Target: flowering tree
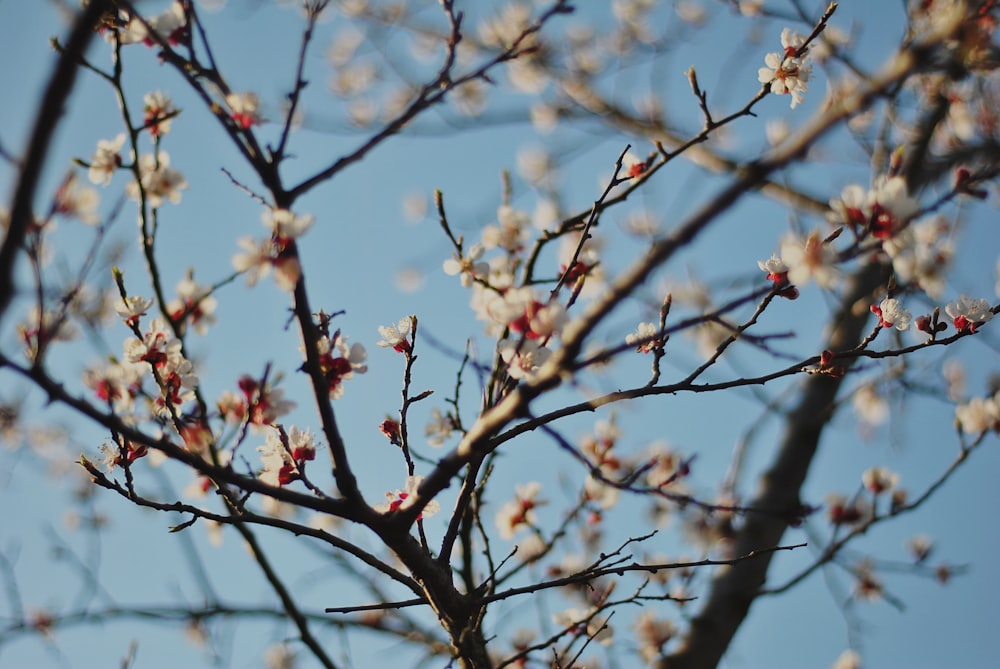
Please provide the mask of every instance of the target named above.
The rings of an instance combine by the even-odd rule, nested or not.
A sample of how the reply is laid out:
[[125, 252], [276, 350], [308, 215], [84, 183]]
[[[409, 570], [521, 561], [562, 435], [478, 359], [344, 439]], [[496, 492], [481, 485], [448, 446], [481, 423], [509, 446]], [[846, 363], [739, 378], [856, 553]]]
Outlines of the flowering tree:
[[[1000, 397], [965, 388], [962, 355], [974, 357], [980, 383], [991, 365], [996, 234], [981, 227], [999, 165], [994, 1], [920, 0], [898, 13], [900, 39], [862, 50], [836, 4], [617, 0], [607, 8], [561, 0], [487, 7], [477, 3], [307, 0], [254, 10], [280, 26], [297, 25], [299, 41], [258, 40], [242, 58], [291, 59], [291, 79], [264, 85], [217, 48], [241, 10], [178, 0], [156, 8], [121, 0], [90, 0], [54, 44], [53, 68], [22, 151], [2, 150], [12, 187], [0, 256], [0, 364], [5, 468], [13, 472], [23, 457], [72, 467], [87, 478], [75, 491], [75, 528], [98, 546], [109, 510], [142, 507], [185, 561], [155, 566], [172, 581], [190, 572], [194, 583], [164, 605], [113, 594], [135, 586], [125, 573], [55, 537], [83, 586], [79, 599], [35, 607], [11, 550], [0, 561], [10, 599], [0, 642], [113, 620], [173, 620], [219, 658], [230, 626], [271, 630], [272, 639], [244, 644], [271, 666], [352, 666], [351, 638], [405, 644], [406, 662], [465, 667], [717, 667], [754, 605], [825, 575], [850, 587], [851, 599], [904, 604], [885, 581], [891, 571], [946, 582], [964, 566], [937, 561], [927, 535], [913, 537], [908, 558], [869, 553], [868, 536], [927, 507], [1000, 426]], [[503, 171], [499, 195], [444, 187], [406, 198], [408, 215], [424, 224], [377, 227], [349, 207], [315, 199], [348, 182], [352, 200], [396, 198], [395, 178], [378, 156], [411, 137], [470, 138], [465, 162], [512, 161], [508, 147], [470, 148], [480, 130], [512, 123], [547, 147], [518, 154], [519, 179]], [[889, 466], [850, 464], [819, 498], [806, 480], [821, 454], [844, 440], [893, 441], [882, 424], [920, 401], [928, 434], [943, 429], [950, 444], [916, 442], [931, 463], [909, 489]], [[701, 52], [724, 94], [711, 90], [699, 63], [667, 82], [662, 74], [685, 35], [714, 34], [760, 33], [752, 67], [718, 67], [718, 37]], [[111, 101], [116, 123], [66, 149], [72, 166], [49, 185], [45, 170], [66, 167], [53, 140], [67, 107], [75, 115], [74, 84]], [[229, 572], [251, 573], [268, 591], [251, 602], [223, 586]], [[436, 254], [424, 269], [407, 267], [408, 239], [430, 240]], [[850, 632], [837, 666], [858, 666], [862, 636]], [[436, 179], [450, 166], [427, 155], [409, 176]], [[138, 255], [118, 248], [127, 219], [138, 220]], [[142, 547], [133, 536], [112, 558], [119, 565]], [[221, 558], [196, 544], [203, 526]], [[391, 298], [381, 277], [394, 274], [401, 285]], [[698, 434], [729, 439], [725, 453]], [[319, 40], [328, 40], [325, 63], [313, 58]], [[841, 597], [838, 608], [853, 622], [856, 609]], [[959, 233], [983, 241], [964, 251]]]

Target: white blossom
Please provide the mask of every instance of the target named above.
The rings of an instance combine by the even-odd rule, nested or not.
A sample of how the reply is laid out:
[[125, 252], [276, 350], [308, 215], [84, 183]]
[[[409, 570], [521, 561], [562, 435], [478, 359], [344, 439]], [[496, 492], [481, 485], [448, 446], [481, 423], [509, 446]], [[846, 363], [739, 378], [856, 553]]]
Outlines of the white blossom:
[[885, 422], [889, 414], [889, 406], [885, 399], [878, 391], [875, 385], [869, 383], [860, 387], [854, 394], [852, 398], [852, 404], [855, 412], [864, 424], [871, 426], [876, 426]]
[[854, 650], [848, 649], [843, 652], [831, 666], [830, 669], [861, 669], [862, 665], [860, 655]]
[[114, 304], [114, 309], [118, 316], [124, 321], [129, 324], [135, 324], [141, 316], [145, 315], [153, 303], [152, 299], [141, 296], [131, 296], [119, 301]]
[[296, 239], [302, 236], [314, 223], [314, 219], [312, 215], [299, 216], [289, 210], [278, 208], [280, 209], [266, 209], [262, 214], [262, 223], [276, 236], [283, 239]]
[[660, 340], [654, 337], [659, 329], [654, 323], [648, 322], [641, 322], [637, 327], [636, 332], [626, 335], [625, 340], [626, 344], [630, 346], [635, 346], [637, 352], [648, 353], [652, 351], [660, 344]]
[[388, 326], [378, 326], [378, 331], [382, 339], [375, 344], [380, 347], [394, 348], [396, 350], [401, 352], [410, 350], [411, 343], [409, 340], [411, 333], [413, 321], [413, 317], [403, 317], [395, 324], [391, 324]]
[[476, 243], [471, 246], [467, 254], [463, 258], [457, 255], [453, 258], [444, 261], [443, 266], [445, 273], [452, 276], [459, 275], [463, 286], [468, 287], [473, 284], [475, 278], [483, 278], [490, 272], [490, 264], [479, 261], [485, 251], [484, 244]]
[[978, 298], [971, 298], [965, 295], [960, 295], [956, 300], [948, 303], [945, 307], [945, 311], [952, 319], [957, 330], [961, 331], [968, 330], [975, 333], [977, 327], [993, 319], [992, 307], [986, 299]]
[[759, 68], [758, 75], [759, 82], [768, 86], [771, 93], [782, 95], [787, 94], [791, 96], [791, 109], [804, 101], [804, 94], [808, 88], [808, 81], [811, 69], [810, 65], [803, 63], [801, 58], [788, 56], [772, 52], [765, 56], [765, 67]]
[[571, 608], [553, 616], [553, 623], [568, 628], [575, 628], [586, 623], [585, 629], [580, 629], [579, 634], [592, 638], [603, 645], [608, 646], [612, 643], [614, 634], [613, 628], [608, 623], [608, 615], [597, 613], [595, 609], [583, 610]]
[[165, 151], [161, 151], [156, 154], [145, 154], [140, 157], [139, 162], [140, 179], [139, 183], [133, 181], [126, 185], [126, 193], [133, 199], [138, 200], [140, 196], [140, 192], [144, 193], [150, 204], [154, 208], [162, 206], [164, 199], [176, 205], [182, 200], [180, 191], [187, 188], [188, 184], [184, 176], [178, 171], [170, 167], [169, 155]]
[[899, 475], [883, 467], [873, 467], [866, 470], [862, 476], [862, 482], [865, 488], [875, 494], [879, 494], [891, 491], [897, 487], [899, 483]]
[[[413, 505], [416, 498], [418, 488], [424, 477], [417, 475], [407, 477], [404, 489], [398, 489], [393, 492], [386, 493], [386, 503], [377, 505], [373, 508], [380, 513], [387, 513], [408, 508]], [[427, 502], [417, 519], [423, 519], [436, 514], [440, 509], [439, 503], [432, 499]]]
[[523, 379], [530, 379], [551, 356], [552, 351], [533, 340], [526, 340], [522, 341], [506, 339], [499, 342], [498, 347], [501, 357], [507, 365], [507, 371], [511, 378], [518, 380]]
[[898, 299], [894, 298], [885, 298], [881, 302], [873, 311], [879, 316], [881, 327], [894, 327], [900, 331], [905, 331], [909, 329], [912, 317], [911, 313], [904, 307]]
[[124, 133], [120, 133], [112, 140], [99, 140], [96, 152], [91, 159], [88, 171], [88, 178], [92, 184], [105, 186], [109, 185], [115, 172], [121, 164], [120, 152], [124, 144], [126, 137]]
[[775, 254], [772, 254], [770, 258], [766, 260], [758, 260], [757, 263], [760, 270], [766, 273], [769, 280], [776, 280], [779, 277], [788, 273], [788, 267], [784, 261]]
[[70, 172], [59, 187], [54, 199], [54, 212], [67, 217], [76, 218], [89, 225], [95, 225], [100, 219], [97, 210], [99, 203], [99, 196], [96, 190], [87, 186], [83, 185], [75, 172]]
[[439, 408], [433, 408], [431, 414], [431, 419], [425, 427], [425, 435], [430, 446], [437, 448], [443, 446], [444, 442], [451, 437], [455, 430], [454, 420], [448, 415], [444, 414]]
[[781, 242], [780, 257], [788, 268], [788, 279], [792, 284], [803, 285], [813, 278], [821, 288], [834, 289], [840, 276], [836, 266], [837, 256], [834, 250], [820, 239], [818, 231], [814, 230], [805, 240], [794, 234], [787, 235]]
[[965, 434], [977, 435], [983, 432], [1000, 427], [1000, 401], [994, 396], [987, 398], [978, 397], [972, 399], [967, 403], [956, 406], [955, 414], [956, 418]]
[[225, 101], [231, 112], [230, 116], [237, 125], [243, 129], [247, 129], [254, 125], [259, 124], [262, 120], [258, 110], [259, 106], [259, 98], [255, 93], [249, 92], [243, 93], [231, 93], [225, 96]]

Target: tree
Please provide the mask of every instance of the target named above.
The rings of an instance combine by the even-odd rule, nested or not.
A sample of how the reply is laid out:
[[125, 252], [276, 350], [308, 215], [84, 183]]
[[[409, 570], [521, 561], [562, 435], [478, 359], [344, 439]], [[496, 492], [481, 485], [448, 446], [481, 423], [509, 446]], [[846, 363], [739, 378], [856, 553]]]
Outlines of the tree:
[[[941, 498], [1000, 428], [1000, 402], [988, 378], [997, 344], [990, 331], [996, 240], [985, 209], [998, 168], [993, 1], [925, 0], [877, 14], [894, 22], [866, 46], [867, 30], [849, 31], [837, 4], [620, 0], [608, 8], [561, 0], [504, 4], [304, 0], [289, 8], [181, 1], [158, 5], [90, 0], [53, 45], [52, 68], [22, 149], [1, 151], [12, 186], [0, 259], [5, 468], [18, 495], [25, 469], [49, 460], [73, 492], [78, 537], [49, 536], [76, 582], [40, 596], [12, 544], [0, 560], [9, 596], [2, 642], [112, 621], [171, 620], [200, 640], [212, 661], [261, 656], [269, 666], [367, 666], [352, 656], [356, 644], [405, 646], [395, 663], [466, 667], [718, 667], [754, 607], [825, 577], [849, 631], [836, 644], [858, 648], [869, 638], [854, 602], [875, 599], [903, 608], [895, 583], [964, 577], [965, 565], [942, 561], [924, 535], [911, 539], [909, 558], [872, 540]], [[908, 489], [884, 462], [891, 450], [837, 464], [820, 493], [806, 481], [860, 430], [874, 443], [907, 442], [923, 461]], [[110, 642], [124, 666], [144, 666], [145, 638], [137, 644]], [[971, 518], [986, 491], [969, 487], [949, 512]], [[385, 219], [403, 191], [416, 227]], [[182, 561], [140, 564], [147, 540]], [[505, 171], [526, 136], [547, 147], [517, 153], [518, 178]], [[675, 57], [689, 46], [699, 61], [679, 76]], [[240, 581], [266, 584], [267, 594], [243, 597]], [[486, 172], [501, 175], [499, 194], [479, 185]], [[782, 664], [777, 650], [751, 662]], [[202, 527], [222, 548], [201, 547]], [[156, 512], [124, 520], [131, 506]], [[850, 650], [836, 664], [859, 666]], [[59, 424], [65, 448], [51, 450]]]

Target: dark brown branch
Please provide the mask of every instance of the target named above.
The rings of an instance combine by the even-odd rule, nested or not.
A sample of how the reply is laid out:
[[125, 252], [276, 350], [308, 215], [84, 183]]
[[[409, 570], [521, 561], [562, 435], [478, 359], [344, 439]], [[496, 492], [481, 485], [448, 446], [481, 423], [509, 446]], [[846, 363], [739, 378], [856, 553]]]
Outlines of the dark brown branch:
[[646, 255], [627, 270], [578, 318], [571, 322], [562, 335], [562, 348], [556, 351], [534, 379], [519, 386], [481, 416], [465, 435], [456, 449], [441, 460], [437, 468], [422, 482], [414, 503], [394, 518], [396, 522], [408, 525], [414, 521], [428, 501], [450, 484], [452, 478], [471, 458], [493, 450], [492, 438], [516, 417], [522, 414], [533, 399], [559, 385], [563, 371], [572, 368], [590, 332], [644, 282], [649, 274], [696, 238], [708, 225], [763, 182], [769, 175], [795, 161], [814, 144], [844, 121], [865, 108], [912, 73], [918, 66], [917, 54], [903, 52], [866, 87], [851, 94], [820, 114], [774, 152], [772, 156], [750, 164], [740, 171], [740, 176], [693, 214], [671, 234], [655, 243]]
[[347, 553], [415, 592], [419, 592], [419, 587], [415, 581], [394, 569], [353, 543], [319, 529], [274, 517], [254, 513], [243, 508], [235, 515], [214, 513], [199, 507], [179, 502], [160, 502], [135, 494], [108, 477], [89, 461], [84, 460], [81, 464], [87, 470], [95, 484], [119, 494], [138, 506], [165, 512], [172, 512], [190, 514], [193, 518], [180, 525], [172, 527], [170, 531], [181, 531], [198, 519], [205, 519], [225, 525], [235, 525], [239, 523], [247, 523], [278, 528], [297, 536], [309, 536]]
[[[449, 55], [434, 80], [424, 85], [415, 98], [401, 113], [354, 151], [339, 158], [329, 166], [290, 189], [288, 194], [293, 199], [307, 192], [317, 185], [331, 178], [344, 169], [358, 162], [386, 140], [401, 131], [416, 117], [425, 110], [441, 102], [452, 89], [471, 81], [488, 78], [490, 71], [500, 64], [515, 59], [523, 54], [522, 43], [541, 29], [553, 16], [569, 12], [569, 4], [564, 0], [558, 0], [509, 47], [470, 73], [457, 78], [452, 78], [451, 71], [455, 56], [454, 51], [461, 37], [460, 13], [452, 23], [449, 44]], [[445, 7], [451, 7], [449, 1]]]
[[10, 369], [30, 380], [47, 394], [49, 400], [61, 403], [108, 429], [121, 435], [131, 441], [161, 451], [172, 459], [181, 462], [217, 482], [230, 484], [247, 492], [259, 493], [298, 506], [364, 523], [362, 517], [371, 521], [375, 514], [339, 499], [321, 499], [286, 488], [271, 486], [255, 478], [242, 475], [230, 467], [217, 466], [171, 441], [165, 436], [155, 438], [124, 422], [116, 415], [105, 413], [86, 401], [70, 394], [63, 386], [38, 369], [27, 369], [0, 353], [0, 366]]
[[[712, 383], [694, 384], [682, 382], [655, 386], [644, 386], [618, 391], [565, 407], [528, 419], [502, 432], [491, 440], [491, 449], [526, 432], [531, 431], [561, 418], [585, 412], [592, 412], [603, 406], [640, 397], [687, 392], [696, 393], [707, 393], [731, 388], [764, 385], [775, 380], [804, 373], [813, 373], [822, 356], [815, 355], [795, 362], [781, 369], [754, 377], [743, 377]], [[841, 363], [863, 359], [885, 359], [905, 356], [926, 348], [950, 345], [962, 338], [974, 335], [970, 332], [958, 332], [948, 337], [937, 339], [929, 339], [925, 342], [895, 349], [875, 350], [853, 348], [849, 350], [836, 352], [836, 360]], [[1000, 310], [998, 305], [994, 311]]]
[[987, 434], [983, 433], [971, 445], [962, 447], [956, 457], [945, 470], [929, 485], [927, 489], [911, 502], [892, 508], [884, 514], [872, 516], [852, 527], [850, 531], [824, 548], [818, 558], [810, 565], [781, 585], [763, 589], [760, 594], [765, 595], [781, 594], [807, 578], [819, 568], [836, 559], [846, 545], [854, 539], [866, 533], [871, 527], [885, 522], [898, 516], [913, 512], [921, 506], [950, 479], [962, 464], [966, 462], [973, 451], [980, 446]]
[[0, 252], [0, 321], [14, 294], [14, 268], [28, 229], [32, 225], [34, 196], [52, 137], [58, 124], [64, 115], [64, 106], [74, 87], [79, 63], [95, 31], [99, 18], [112, 5], [106, 0], [93, 0], [77, 17], [69, 37], [65, 42], [63, 48], [38, 107], [35, 125], [21, 167], [10, 213], [10, 222]]
[[[788, 514], [749, 514], [733, 539], [733, 550], [739, 554], [778, 544], [785, 531], [803, 507], [799, 493], [819, 443], [820, 436], [829, 421], [843, 377], [816, 374], [809, 376], [804, 383], [799, 404], [789, 416], [779, 450], [769, 470], [762, 476], [758, 492], [749, 504], [751, 508], [786, 509]], [[692, 622], [689, 630], [680, 647], [659, 663], [660, 669], [704, 669], [716, 667], [743, 621], [766, 578], [772, 555], [768, 553], [759, 560], [743, 562], [717, 574], [712, 583], [707, 600]], [[851, 349], [862, 338], [869, 314], [854, 307], [858, 303], [866, 300], [888, 280], [887, 268], [871, 263], [860, 271], [843, 297], [841, 310], [830, 321], [836, 326], [823, 347], [829, 350]]]
[[518, 595], [535, 593], [542, 590], [588, 582], [601, 577], [613, 575], [620, 576], [629, 572], [638, 572], [655, 573], [661, 570], [673, 570], [712, 566], [730, 566], [767, 559], [773, 554], [779, 551], [789, 551], [804, 547], [805, 543], [790, 545], [780, 545], [752, 550], [731, 559], [721, 560], [706, 559], [690, 562], [644, 564], [634, 563], [597, 568], [560, 578], [536, 583], [528, 586], [513, 588], [497, 593], [486, 598], [487, 602], [499, 601]]

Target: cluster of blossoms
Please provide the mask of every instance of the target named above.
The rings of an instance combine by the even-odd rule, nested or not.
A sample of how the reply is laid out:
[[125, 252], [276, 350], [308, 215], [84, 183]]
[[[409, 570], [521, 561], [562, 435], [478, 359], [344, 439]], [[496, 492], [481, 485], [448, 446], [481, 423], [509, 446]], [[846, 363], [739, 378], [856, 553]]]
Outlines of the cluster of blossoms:
[[339, 399], [344, 393], [343, 382], [354, 377], [355, 373], [364, 374], [367, 370], [366, 361], [367, 353], [363, 345], [357, 343], [348, 346], [347, 339], [338, 332], [333, 335], [333, 339], [323, 334], [317, 342], [320, 366], [328, 385], [330, 399]]
[[240, 129], [246, 130], [255, 125], [259, 125], [262, 121], [259, 111], [259, 98], [255, 93], [249, 92], [244, 93], [231, 93], [225, 96], [225, 101], [230, 110], [230, 117]]
[[805, 36], [786, 28], [781, 33], [781, 44], [783, 49], [781, 53], [768, 53], [765, 58], [766, 67], [759, 68], [758, 81], [768, 86], [771, 93], [791, 96], [791, 107], [794, 108], [804, 100], [804, 94], [808, 88], [808, 82], [812, 67], [803, 61], [806, 54]]
[[[505, 204], [497, 210], [497, 224], [484, 227], [481, 241], [470, 246], [467, 251], [461, 249], [442, 265], [446, 274], [459, 276], [463, 286], [471, 288], [471, 306], [478, 319], [484, 322], [487, 335], [498, 338], [497, 351], [506, 365], [509, 376], [514, 380], [529, 379], [544, 365], [551, 355], [550, 342], [558, 336], [568, 321], [566, 307], [550, 295], [544, 295], [527, 286], [517, 286], [515, 271], [523, 261], [522, 256], [530, 236], [532, 217]], [[584, 296], [600, 289], [594, 239], [583, 240], [577, 235], [562, 235], [559, 257], [562, 279], [577, 295]], [[541, 201], [534, 217], [534, 226], [543, 227], [557, 218], [552, 204]], [[501, 249], [505, 253], [484, 261], [484, 254], [491, 249]]]
[[867, 235], [882, 241], [882, 248], [892, 261], [893, 269], [899, 282], [905, 284], [913, 283], [933, 298], [939, 298], [945, 287], [944, 274], [954, 252], [948, 224], [939, 216], [920, 222], [911, 222], [921, 209], [918, 201], [910, 195], [905, 180], [900, 176], [883, 176], [868, 190], [857, 184], [850, 184], [843, 189], [840, 198], [831, 199], [828, 219], [831, 224], [848, 227], [858, 238]]
[[827, 289], [835, 288], [840, 277], [840, 273], [837, 267], [838, 257], [836, 252], [828, 241], [820, 238], [818, 230], [814, 230], [804, 238], [791, 232], [782, 239], [779, 252], [780, 258], [776, 264], [774, 256], [763, 264], [759, 261], [757, 265], [771, 277], [785, 277], [794, 286], [802, 286], [813, 280], [821, 287]]
[[[956, 332], [964, 334], [975, 334], [981, 326], [993, 319], [994, 311], [987, 299], [979, 298], [971, 298], [965, 295], [960, 295], [957, 299], [945, 305], [945, 313], [951, 320]], [[919, 316], [913, 320], [916, 329], [926, 333], [933, 339], [941, 332], [947, 330], [947, 324], [941, 320], [940, 309], [935, 309], [931, 314]]]
[[396, 351], [408, 355], [412, 352], [412, 333], [415, 316], [410, 316], [399, 320], [396, 324], [387, 326], [379, 326], [378, 331], [382, 339], [376, 345], [380, 347], [391, 348]]
[[[128, 416], [134, 410], [136, 397], [140, 394], [143, 378], [148, 370], [144, 363], [127, 360], [113, 361], [100, 367], [91, 367], [84, 371], [83, 378], [84, 385], [93, 391], [97, 398], [110, 407], [113, 411], [122, 416]], [[114, 305], [115, 311], [125, 324], [131, 328], [138, 328], [140, 320], [147, 312], [152, 305], [152, 300], [141, 296], [128, 296]]]
[[532, 6], [527, 3], [511, 2], [503, 5], [497, 15], [486, 18], [480, 23], [477, 30], [478, 36], [483, 44], [496, 50], [509, 49], [516, 43], [528, 56], [507, 60], [507, 77], [509, 82], [516, 90], [529, 94], [537, 94], [542, 92], [550, 80], [535, 55], [542, 50], [536, 34], [528, 29], [532, 24]]
[[[182, 404], [195, 398], [194, 388], [198, 386], [198, 380], [194, 373], [192, 363], [183, 357], [181, 341], [172, 336], [163, 320], [159, 318], [153, 318], [142, 338], [134, 337], [127, 340], [124, 344], [124, 358], [131, 363], [146, 362], [154, 370], [162, 395], [154, 401], [154, 410], [159, 416], [177, 415]], [[132, 312], [141, 305], [132, 304], [125, 313], [123, 319], [127, 322], [135, 317]]]
[[[848, 227], [858, 239], [868, 235], [882, 241], [885, 250], [892, 260], [899, 279], [905, 283], [914, 280], [932, 296], [932, 281], [949, 255], [938, 248], [932, 255], [926, 252], [936, 244], [923, 238], [921, 244], [916, 244], [911, 220], [920, 210], [920, 204], [909, 195], [905, 180], [899, 176], [879, 178], [874, 187], [868, 190], [857, 184], [851, 184], [844, 188], [840, 197], [831, 199], [828, 220], [835, 225]], [[781, 240], [779, 252], [766, 260], [758, 261], [758, 267], [776, 284], [791, 283], [781, 294], [791, 300], [798, 296], [797, 286], [805, 285], [812, 280], [825, 289], [835, 289], [840, 277], [838, 266], [840, 259], [831, 242], [835, 235], [824, 239], [818, 230], [814, 230], [804, 237], [791, 232]], [[903, 319], [887, 320], [898, 325]], [[921, 232], [930, 229], [922, 226]]]
[[875, 508], [873, 502], [883, 495], [889, 495], [890, 511], [894, 512], [907, 503], [907, 491], [899, 486], [899, 475], [883, 467], [871, 467], [862, 473], [862, 486], [871, 494], [871, 498], [857, 495], [850, 499], [840, 493], [830, 493], [825, 499], [828, 520], [835, 525], [854, 525], [868, 521], [875, 516]]
[[961, 295], [954, 301], [948, 303], [945, 307], [946, 314], [952, 319], [955, 329], [960, 332], [975, 333], [979, 327], [992, 319], [994, 314], [989, 302], [982, 298], [971, 298], [965, 295]]
[[146, 372], [145, 365], [123, 361], [115, 361], [99, 367], [91, 367], [85, 370], [83, 376], [83, 384], [90, 389], [100, 401], [111, 408], [117, 415], [126, 416], [134, 410], [135, 404], [135, 399], [139, 394], [143, 378]]
[[639, 653], [648, 664], [652, 665], [662, 653], [663, 647], [677, 634], [677, 629], [673, 622], [668, 619], [657, 617], [654, 611], [648, 610], [637, 616], [634, 625], [637, 639], [639, 643]]
[[533, 289], [528, 287], [507, 287], [496, 290], [479, 291], [479, 299], [473, 305], [479, 319], [491, 324], [493, 331], [500, 332], [508, 328], [514, 333], [523, 335], [530, 340], [544, 340], [558, 333], [566, 321], [565, 309], [557, 302], [546, 303], [538, 297]]
[[[122, 44], [133, 44], [141, 42], [151, 47], [157, 44], [150, 31], [161, 39], [175, 46], [188, 41], [190, 30], [182, 3], [176, 0], [160, 15], [144, 19], [136, 15], [123, 14], [105, 26], [105, 37], [110, 40], [115, 35]], [[169, 131], [170, 119], [176, 112], [169, 97], [158, 91], [146, 96], [144, 100], [144, 124], [155, 138]], [[246, 130], [262, 121], [258, 110], [259, 100], [255, 93], [228, 93], [224, 99], [230, 111], [229, 116], [239, 128]]]
[[[405, 509], [412, 505], [423, 477], [416, 475], [406, 477], [405, 488], [386, 493], [386, 503], [377, 505], [373, 508], [380, 513], [388, 513], [398, 510]], [[440, 505], [436, 500], [429, 500], [418, 517], [418, 521], [440, 512]]]
[[488, 323], [487, 331], [497, 336], [508, 329], [512, 336], [498, 341], [498, 351], [508, 367], [508, 372], [513, 379], [528, 378], [544, 364], [551, 354], [551, 350], [546, 345], [553, 337], [558, 336], [568, 319], [565, 307], [555, 300], [542, 301], [531, 288], [497, 287], [492, 281], [489, 288], [475, 284], [472, 301], [472, 305], [479, 319]]
[[905, 179], [900, 176], [884, 176], [877, 180], [875, 186], [867, 191], [859, 184], [850, 184], [843, 189], [840, 198], [831, 199], [828, 220], [835, 225], [845, 225], [859, 236], [866, 232], [881, 240], [890, 239], [899, 233], [920, 210], [919, 202], [910, 196]]
[[592, 639], [605, 646], [610, 646], [614, 638], [614, 629], [608, 622], [609, 616], [600, 614], [596, 607], [592, 607], [586, 610], [571, 608], [553, 615], [553, 622], [558, 625], [570, 630], [576, 635]]
[[159, 151], [155, 154], [145, 154], [139, 157], [139, 170], [140, 176], [138, 182], [133, 181], [126, 185], [126, 192], [131, 199], [138, 200], [143, 196], [148, 199], [150, 206], [156, 208], [162, 206], [164, 199], [176, 205], [182, 200], [180, 191], [189, 187], [186, 178], [178, 170], [171, 168], [169, 155], [164, 151]]
[[449, 413], [445, 413], [437, 408], [433, 408], [431, 414], [431, 419], [425, 427], [425, 435], [429, 446], [436, 447], [442, 447], [445, 441], [450, 438], [455, 431], [456, 427], [456, 423], [454, 417]]
[[55, 194], [53, 213], [69, 218], [75, 218], [89, 225], [95, 224], [100, 220], [97, 211], [99, 203], [99, 196], [95, 190], [82, 184], [75, 172], [69, 172]]
[[978, 435], [990, 430], [1000, 432], [1000, 391], [987, 398], [978, 397], [956, 407], [955, 414], [956, 420], [965, 434]]
[[257, 448], [264, 468], [259, 475], [260, 480], [273, 486], [284, 486], [300, 477], [306, 461], [315, 459], [316, 450], [313, 434], [292, 426], [287, 432], [280, 428], [272, 430], [267, 433], [265, 444]]
[[883, 240], [883, 249], [891, 259], [898, 282], [907, 284], [914, 283], [929, 296], [939, 300], [946, 286], [946, 271], [954, 254], [954, 249], [950, 227], [942, 217], [933, 217], [927, 220], [918, 222], [907, 226], [890, 238]]
[[[911, 219], [921, 210], [918, 202], [909, 195], [902, 177], [884, 177], [869, 191], [854, 183], [846, 187], [839, 198], [831, 200], [829, 219], [832, 223], [849, 227], [858, 238], [868, 235], [881, 240], [883, 249], [892, 261], [897, 280], [903, 284], [914, 284], [935, 299], [944, 291], [944, 270], [954, 252], [947, 237], [948, 226], [937, 219], [911, 224]], [[813, 280], [823, 288], [835, 289], [840, 276], [837, 265], [840, 259], [831, 242], [834, 237], [822, 239], [818, 231], [814, 229], [807, 237], [789, 234], [782, 240], [779, 253], [757, 263], [768, 279], [785, 287], [780, 294], [792, 299], [798, 296], [797, 286]], [[882, 326], [907, 330], [912, 322], [921, 330], [934, 334], [946, 326], [931, 322], [929, 316], [913, 317], [896, 298], [888, 298], [870, 308]], [[992, 318], [992, 309], [986, 301], [962, 296], [945, 308], [958, 331], [976, 332], [976, 328]]]
[[[933, 323], [934, 316], [920, 316], [914, 320], [910, 312], [895, 298], [885, 298], [877, 305], [871, 305], [870, 310], [878, 317], [880, 326], [884, 328], [893, 327], [900, 331], [908, 330], [913, 321], [917, 329], [932, 335], [947, 328], [944, 323]], [[961, 294], [956, 300], [945, 304], [945, 312], [952, 320], [956, 332], [975, 334], [980, 327], [993, 318], [993, 310], [988, 301], [982, 298], [971, 298]]]
[[211, 288], [199, 284], [190, 277], [186, 277], [177, 284], [177, 297], [167, 304], [166, 310], [170, 318], [183, 331], [188, 324], [200, 335], [205, 335], [209, 326], [215, 323], [216, 319], [214, 314], [217, 307], [217, 299], [211, 295]]
[[642, 353], [649, 353], [653, 351], [658, 347], [662, 345], [662, 339], [655, 337], [659, 329], [656, 324], [649, 322], [642, 322], [638, 324], [636, 332], [626, 335], [625, 339], [625, 343], [630, 346], [634, 346], [636, 351]]
[[227, 422], [238, 423], [245, 421], [250, 425], [260, 427], [272, 425], [279, 417], [288, 413], [295, 407], [295, 403], [284, 398], [284, 389], [274, 388], [269, 384], [261, 382], [248, 375], [243, 375], [238, 382], [240, 394], [224, 391], [217, 402], [217, 409]]
[[496, 514], [495, 521], [501, 537], [510, 541], [520, 529], [536, 527], [537, 517], [534, 509], [545, 502], [537, 499], [541, 489], [541, 484], [537, 482], [531, 482], [524, 484], [517, 484], [515, 498], [505, 503]]
[[[190, 34], [182, 2], [175, 0], [164, 12], [156, 16], [143, 19], [134, 15], [123, 14], [115, 23], [116, 28], [119, 21], [123, 26], [117, 33], [117, 39], [124, 45], [139, 43], [143, 43], [148, 46], [154, 46], [156, 42], [150, 34], [150, 29], [162, 39], [174, 46], [183, 43]], [[105, 38], [109, 40], [113, 39], [114, 32], [105, 32]]]
[[238, 243], [242, 250], [233, 257], [232, 264], [237, 271], [245, 274], [248, 285], [252, 287], [261, 279], [267, 276], [273, 267], [275, 274], [275, 281], [282, 290], [293, 291], [301, 275], [301, 268], [294, 242], [312, 226], [314, 219], [311, 215], [299, 216], [286, 209], [267, 209], [262, 215], [263, 224], [270, 229], [272, 234], [270, 239], [258, 241], [251, 237], [241, 238]]
[[447, 275], [459, 275], [463, 286], [470, 287], [477, 281], [488, 284], [495, 289], [501, 290], [513, 284], [512, 268], [509, 258], [499, 257], [492, 264], [482, 260], [486, 251], [499, 248], [505, 251], [510, 258], [522, 252], [530, 236], [530, 216], [506, 204], [500, 206], [497, 211], [497, 222], [484, 227], [481, 236], [481, 241], [472, 244], [464, 254], [457, 254], [452, 258], [444, 261], [443, 268]]
[[508, 205], [502, 205], [497, 212], [497, 224], [486, 225], [482, 231], [482, 245], [486, 250], [500, 248], [511, 254], [519, 253], [523, 250], [530, 236], [530, 217], [524, 212], [519, 211]]
[[552, 300], [543, 303], [531, 288], [509, 288], [499, 293], [492, 294], [480, 305], [482, 309], [481, 316], [485, 315], [495, 324], [505, 326], [514, 336], [501, 340], [498, 344], [499, 353], [508, 367], [508, 374], [515, 379], [529, 378], [550, 358], [551, 350], [545, 345], [552, 337], [557, 336], [568, 320], [565, 307], [559, 302]]
[[105, 186], [109, 185], [115, 172], [122, 165], [122, 160], [119, 154], [124, 144], [126, 137], [124, 133], [120, 133], [112, 140], [99, 140], [96, 152], [91, 159], [88, 171], [88, 177], [92, 184]]
[[155, 91], [144, 95], [144, 126], [155, 139], [170, 132], [172, 118], [179, 112], [174, 106], [170, 97], [162, 91]]

